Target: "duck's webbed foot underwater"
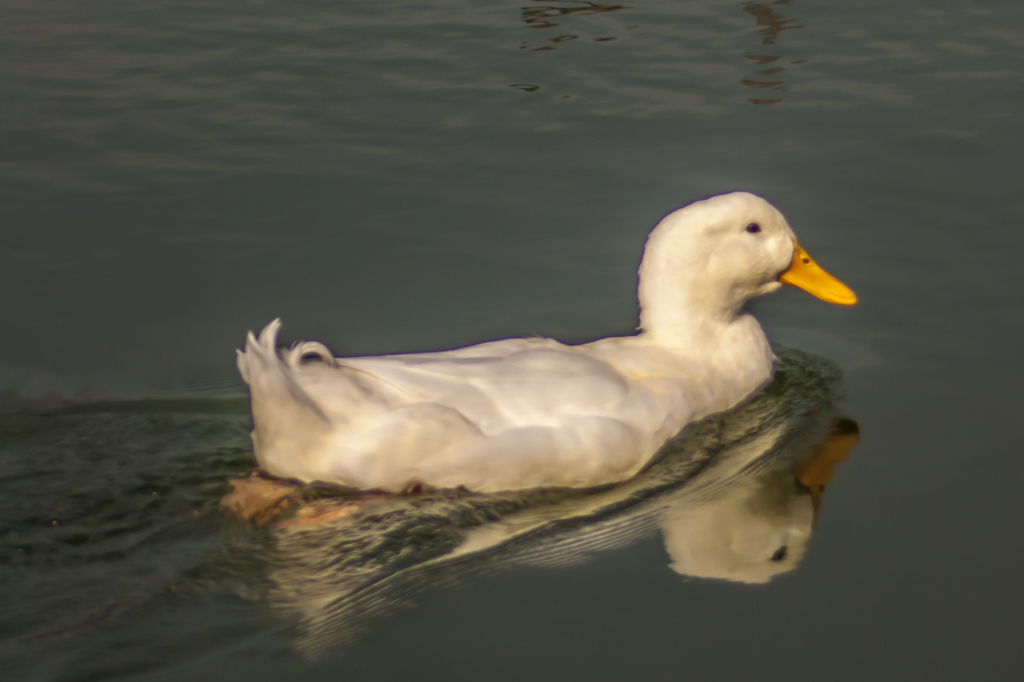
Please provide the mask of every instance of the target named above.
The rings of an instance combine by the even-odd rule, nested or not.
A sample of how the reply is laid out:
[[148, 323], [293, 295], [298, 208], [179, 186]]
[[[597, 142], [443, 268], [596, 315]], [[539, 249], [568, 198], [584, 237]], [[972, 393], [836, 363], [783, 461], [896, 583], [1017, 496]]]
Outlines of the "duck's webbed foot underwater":
[[219, 504], [222, 513], [241, 521], [260, 526], [284, 527], [311, 526], [356, 516], [374, 502], [397, 495], [417, 495], [425, 490], [421, 484], [399, 493], [388, 493], [380, 491], [352, 491], [315, 484], [276, 478], [257, 469], [247, 477], [228, 480], [233, 490], [222, 497]]
[[300, 500], [299, 486], [283, 481], [266, 477], [257, 471], [247, 477], [228, 480], [233, 490], [220, 499], [220, 507], [223, 512], [240, 520], [263, 525], [297, 508]]
[[307, 486], [300, 483], [277, 479], [258, 471], [245, 478], [230, 479], [232, 490], [221, 499], [220, 508], [225, 514], [259, 526], [289, 526], [312, 525], [355, 515], [365, 503], [366, 499], [308, 499]]

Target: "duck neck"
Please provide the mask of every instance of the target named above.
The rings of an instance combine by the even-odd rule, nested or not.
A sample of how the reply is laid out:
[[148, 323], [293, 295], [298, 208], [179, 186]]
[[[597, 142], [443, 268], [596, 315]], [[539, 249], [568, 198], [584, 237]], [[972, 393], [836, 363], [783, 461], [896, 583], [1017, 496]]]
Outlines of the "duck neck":
[[694, 370], [716, 388], [708, 405], [717, 410], [730, 408], [770, 380], [774, 370], [774, 354], [760, 323], [740, 306], [709, 307], [705, 298], [674, 294], [668, 295], [658, 286], [653, 291], [640, 287], [641, 332], [638, 338], [643, 342], [665, 349], [686, 360]]
[[673, 347], [684, 347], [689, 355], [704, 349], [713, 353], [737, 325], [748, 327], [753, 318], [744, 311], [745, 298], [740, 291], [701, 275], [705, 270], [695, 259], [649, 247], [640, 268], [638, 294], [640, 309], [640, 327], [643, 335], [662, 345]]
[[641, 297], [640, 331], [642, 335], [663, 346], [685, 348], [689, 355], [703, 348], [711, 351], [717, 347], [723, 335], [737, 320], [739, 316], [707, 315], [684, 297], [666, 297], [645, 304]]

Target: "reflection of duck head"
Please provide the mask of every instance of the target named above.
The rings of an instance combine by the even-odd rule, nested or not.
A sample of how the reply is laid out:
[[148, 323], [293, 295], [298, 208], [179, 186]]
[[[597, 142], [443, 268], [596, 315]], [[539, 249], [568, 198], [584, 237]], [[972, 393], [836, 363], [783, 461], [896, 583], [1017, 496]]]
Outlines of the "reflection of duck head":
[[705, 508], [687, 509], [684, 514], [668, 515], [662, 527], [666, 549], [672, 559], [671, 568], [682, 575], [754, 583], [766, 582], [777, 574], [792, 570], [802, 558], [811, 530], [813, 513], [810, 498], [805, 495], [795, 495], [774, 484], [783, 482], [776, 479], [761, 488], [750, 488], [737, 495]]
[[717, 494], [670, 505], [662, 518], [661, 526], [666, 549], [672, 559], [671, 568], [681, 575], [753, 583], [765, 583], [776, 575], [792, 570], [801, 560], [817, 518], [825, 485], [831, 480], [836, 464], [844, 459], [859, 437], [856, 422], [840, 418], [832, 423], [824, 440], [814, 443], [794, 455], [797, 463], [728, 479]]

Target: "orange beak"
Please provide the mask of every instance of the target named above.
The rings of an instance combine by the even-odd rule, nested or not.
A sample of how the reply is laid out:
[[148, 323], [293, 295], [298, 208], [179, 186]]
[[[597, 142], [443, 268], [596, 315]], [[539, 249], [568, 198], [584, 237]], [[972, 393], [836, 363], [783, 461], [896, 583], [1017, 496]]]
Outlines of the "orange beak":
[[824, 301], [840, 305], [853, 305], [857, 302], [857, 298], [853, 291], [843, 283], [816, 264], [794, 239], [794, 254], [791, 266], [779, 276], [778, 281], [802, 289]]

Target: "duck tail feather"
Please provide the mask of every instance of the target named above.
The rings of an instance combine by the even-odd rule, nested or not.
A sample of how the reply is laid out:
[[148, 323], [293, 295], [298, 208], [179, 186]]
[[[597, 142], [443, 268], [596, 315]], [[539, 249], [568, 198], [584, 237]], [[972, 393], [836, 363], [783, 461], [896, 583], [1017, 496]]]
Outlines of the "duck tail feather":
[[236, 364], [242, 379], [246, 384], [250, 384], [250, 376], [249, 369], [248, 354], [251, 348], [256, 345], [257, 341], [252, 331], [249, 331], [246, 338], [245, 350], [236, 349]]
[[291, 369], [297, 370], [304, 366], [314, 362], [320, 362], [331, 368], [335, 368], [337, 364], [332, 352], [322, 343], [315, 341], [303, 341], [295, 343], [285, 356], [287, 363]]
[[276, 318], [262, 329], [256, 342], [266, 350], [272, 353], [276, 352], [277, 336], [282, 325], [281, 318]]
[[238, 366], [243, 378], [249, 383], [254, 424], [253, 438], [257, 459], [264, 468], [277, 475], [287, 475], [272, 464], [274, 460], [283, 460], [302, 454], [316, 441], [328, 434], [332, 427], [331, 421], [320, 407], [295, 380], [286, 357], [276, 347], [277, 337], [281, 324], [279, 318], [267, 325], [257, 337], [249, 333], [244, 351], [238, 353]]
[[310, 412], [325, 423], [330, 422], [322, 410], [292, 377], [290, 372], [291, 368], [276, 347], [278, 332], [281, 326], [280, 319], [275, 319], [262, 330], [258, 338], [254, 341], [251, 332], [246, 345], [247, 370], [250, 380], [250, 389], [255, 403], [257, 399], [257, 393], [261, 393], [260, 398], [265, 397], [277, 400], [286, 399], [302, 409]]

